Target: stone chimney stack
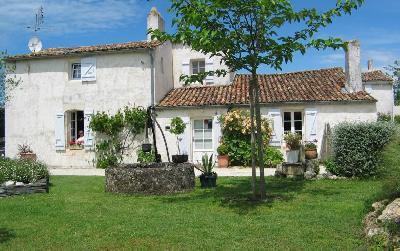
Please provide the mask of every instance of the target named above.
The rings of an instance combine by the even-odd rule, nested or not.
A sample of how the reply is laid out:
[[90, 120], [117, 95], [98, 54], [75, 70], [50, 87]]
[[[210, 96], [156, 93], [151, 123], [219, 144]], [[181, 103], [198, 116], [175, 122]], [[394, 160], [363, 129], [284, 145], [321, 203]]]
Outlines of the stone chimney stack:
[[360, 44], [358, 40], [353, 40], [348, 42], [345, 58], [345, 60], [346, 88], [348, 92], [356, 92], [363, 91], [361, 72], [360, 55]]
[[372, 71], [373, 69], [373, 61], [374, 60], [370, 59], [368, 61], [368, 71]]
[[[152, 7], [149, 14], [148, 13], [147, 22], [147, 29], [158, 29], [161, 31], [165, 31], [164, 22], [164, 20], [161, 15], [156, 8], [157, 7]], [[150, 34], [147, 35], [147, 40], [150, 41], [152, 40]]]

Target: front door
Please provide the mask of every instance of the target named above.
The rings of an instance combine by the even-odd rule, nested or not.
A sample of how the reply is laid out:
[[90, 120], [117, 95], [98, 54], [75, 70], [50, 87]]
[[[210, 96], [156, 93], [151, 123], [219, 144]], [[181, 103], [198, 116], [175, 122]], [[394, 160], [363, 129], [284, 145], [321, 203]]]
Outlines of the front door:
[[193, 147], [192, 145], [193, 153], [193, 163], [198, 164], [196, 163], [201, 163], [202, 157], [205, 153], [209, 156], [214, 153], [213, 146], [213, 119], [194, 119], [193, 122]]

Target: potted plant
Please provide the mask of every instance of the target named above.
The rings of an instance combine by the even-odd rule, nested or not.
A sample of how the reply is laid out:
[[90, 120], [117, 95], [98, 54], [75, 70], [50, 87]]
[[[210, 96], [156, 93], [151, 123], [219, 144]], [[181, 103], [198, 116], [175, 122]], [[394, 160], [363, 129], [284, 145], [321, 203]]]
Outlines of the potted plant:
[[315, 144], [311, 142], [307, 143], [306, 143], [304, 147], [305, 153], [305, 158], [308, 159], [316, 159], [318, 156], [317, 152], [317, 148], [316, 144]]
[[181, 151], [180, 146], [180, 142], [182, 139], [183, 138], [179, 138], [179, 135], [183, 134], [186, 128], [186, 126], [182, 119], [179, 117], [174, 117], [176, 118], [172, 118], [170, 126], [170, 132], [176, 136], [177, 142], [177, 146], [178, 152], [176, 155], [172, 155], [172, 161], [175, 163], [183, 163], [188, 161], [188, 155], [186, 154], [182, 154]]
[[228, 150], [227, 146], [223, 143], [219, 145], [217, 149], [218, 157], [217, 155], [218, 163], [218, 167], [223, 168], [225, 168], [229, 166], [229, 159]]
[[18, 147], [19, 155], [21, 159], [25, 159], [29, 160], [36, 161], [37, 157], [36, 155], [32, 150], [28, 144], [21, 144], [23, 145], [18, 145]]
[[301, 144], [300, 144], [302, 137], [300, 134], [296, 133], [286, 133], [284, 137], [285, 142], [288, 149], [286, 152], [287, 162], [290, 163], [295, 163], [299, 162], [299, 152]]
[[270, 168], [276, 168], [277, 166], [278, 165], [284, 162], [284, 157], [282, 153], [279, 149], [272, 147], [267, 147], [265, 150], [264, 158], [264, 162], [267, 167]]
[[68, 142], [69, 146], [69, 149], [72, 150], [82, 150], [83, 148], [83, 146], [81, 142], [78, 142], [74, 140], [72, 140]]
[[209, 188], [216, 187], [217, 174], [213, 171], [215, 164], [213, 160], [213, 156], [212, 154], [209, 158], [207, 154], [206, 154], [202, 156], [202, 161], [201, 168], [196, 168], [202, 172], [203, 173], [199, 176], [202, 189], [203, 188]]

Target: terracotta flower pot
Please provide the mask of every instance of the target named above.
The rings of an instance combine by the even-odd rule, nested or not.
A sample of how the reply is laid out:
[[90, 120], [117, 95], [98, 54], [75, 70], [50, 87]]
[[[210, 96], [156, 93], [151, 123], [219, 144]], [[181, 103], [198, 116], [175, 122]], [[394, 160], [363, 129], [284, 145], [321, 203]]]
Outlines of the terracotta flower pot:
[[305, 158], [308, 159], [316, 159], [318, 157], [317, 150], [315, 149], [313, 150], [305, 150]]
[[37, 155], [34, 153], [20, 153], [20, 158], [22, 159], [36, 161], [37, 159]]
[[218, 158], [218, 167], [221, 168], [227, 168], [229, 165], [229, 156], [227, 155], [218, 155], [217, 160]]

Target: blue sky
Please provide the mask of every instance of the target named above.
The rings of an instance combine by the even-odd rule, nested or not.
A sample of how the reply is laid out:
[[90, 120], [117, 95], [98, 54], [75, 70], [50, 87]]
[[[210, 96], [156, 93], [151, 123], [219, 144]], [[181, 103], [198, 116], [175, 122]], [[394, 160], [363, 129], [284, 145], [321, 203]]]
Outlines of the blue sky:
[[[167, 26], [167, 30], [171, 31], [171, 15], [168, 11], [168, 1], [162, 0], [154, 0], [150, 1], [142, 0], [0, 0], [1, 5], [0, 12], [0, 50], [7, 50], [9, 54], [28, 53], [27, 42], [34, 33], [25, 27], [34, 23], [34, 11], [41, 5], [44, 5], [45, 17], [44, 29], [37, 34], [43, 42], [44, 48], [57, 47], [68, 47], [140, 40], [146, 39], [146, 16], [152, 6], [156, 6], [165, 18]], [[362, 59], [362, 67], [366, 69], [367, 59], [373, 59], [375, 68], [381, 68], [392, 63], [395, 59], [400, 59], [400, 32], [398, 25], [400, 10], [400, 0], [365, 0], [365, 4], [351, 15], [336, 18], [333, 24], [319, 33], [320, 37], [332, 36], [347, 39], [357, 39], [361, 41]], [[338, 66], [344, 67], [344, 52], [340, 50], [315, 51], [311, 50], [305, 55], [296, 55], [294, 61], [284, 66], [282, 71], [294, 71]], [[337, 0], [293, 0], [295, 7], [305, 7], [314, 6], [320, 9], [332, 7]], [[259, 72], [275, 72], [274, 70], [262, 67]]]

